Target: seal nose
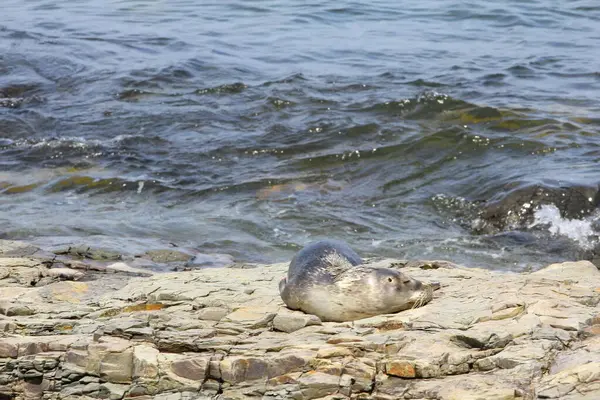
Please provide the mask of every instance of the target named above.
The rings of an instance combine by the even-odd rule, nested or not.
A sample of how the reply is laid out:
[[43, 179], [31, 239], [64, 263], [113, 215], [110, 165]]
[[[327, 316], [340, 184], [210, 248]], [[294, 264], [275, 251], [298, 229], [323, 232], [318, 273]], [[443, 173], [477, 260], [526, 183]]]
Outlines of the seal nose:
[[415, 289], [421, 289], [423, 285], [421, 281], [417, 280], [414, 280], [414, 283]]

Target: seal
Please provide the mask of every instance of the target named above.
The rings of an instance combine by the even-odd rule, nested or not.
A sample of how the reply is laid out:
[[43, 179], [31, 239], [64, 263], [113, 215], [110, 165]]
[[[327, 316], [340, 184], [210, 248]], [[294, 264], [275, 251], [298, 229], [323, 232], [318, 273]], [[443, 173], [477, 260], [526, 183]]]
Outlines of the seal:
[[292, 259], [288, 269], [287, 277], [282, 279], [279, 284], [280, 296], [288, 308], [301, 311], [318, 316], [322, 321], [332, 321], [339, 322], [356, 320], [382, 314], [388, 314], [422, 306], [432, 300], [434, 288], [439, 288], [439, 284], [424, 284], [396, 270], [387, 268], [371, 268], [343, 241], [329, 239], [312, 243], [300, 250]]

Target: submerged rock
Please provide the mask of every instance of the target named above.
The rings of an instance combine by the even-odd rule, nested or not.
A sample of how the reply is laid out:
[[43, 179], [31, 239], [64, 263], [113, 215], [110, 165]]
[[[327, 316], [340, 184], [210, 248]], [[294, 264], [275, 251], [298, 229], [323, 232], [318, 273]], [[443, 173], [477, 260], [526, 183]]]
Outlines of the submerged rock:
[[544, 205], [553, 205], [558, 209], [562, 218], [573, 219], [580, 219], [591, 214], [600, 204], [600, 192], [598, 187], [579, 186], [561, 187], [549, 187], [534, 185], [515, 189], [503, 195], [499, 198], [488, 201], [482, 204], [482, 210], [477, 221], [471, 226], [476, 233], [496, 233], [510, 230], [525, 229], [534, 222], [534, 212]]
[[120, 260], [124, 257], [121, 254], [113, 250], [93, 247], [88, 245], [73, 245], [54, 250], [54, 253], [58, 255], [68, 255], [81, 258], [85, 258], [93, 260], [102, 261], [115, 261]]
[[[92, 282], [86, 270], [86, 281], [63, 281], [51, 276], [44, 286], [31, 285], [12, 272], [0, 274], [0, 333], [0, 398], [32, 399], [53, 398], [237, 399], [252, 398], [287, 399], [399, 399], [537, 399], [600, 399], [600, 307], [600, 270], [586, 261], [554, 264], [535, 272], [518, 274], [463, 267], [451, 263], [380, 260], [372, 265], [398, 268], [420, 280], [441, 282], [430, 303], [417, 309], [345, 323], [321, 322], [317, 317], [287, 309], [279, 297], [278, 282], [288, 264], [261, 265], [254, 268], [209, 269], [135, 277], [115, 267], [112, 273], [94, 273]], [[50, 269], [30, 259], [13, 258], [13, 264], [6, 260], [1, 268]]]
[[161, 250], [151, 250], [146, 252], [145, 255], [147, 257], [151, 260], [157, 263], [182, 262], [185, 262], [192, 258], [192, 255], [180, 251], [165, 249]]

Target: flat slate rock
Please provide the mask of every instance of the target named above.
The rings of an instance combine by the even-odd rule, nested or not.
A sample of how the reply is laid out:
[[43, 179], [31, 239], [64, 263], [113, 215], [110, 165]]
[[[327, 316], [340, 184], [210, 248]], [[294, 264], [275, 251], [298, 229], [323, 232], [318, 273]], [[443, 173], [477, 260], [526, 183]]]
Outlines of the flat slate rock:
[[258, 265], [253, 268], [206, 269], [135, 277], [118, 271], [113, 273], [82, 271], [96, 274], [93, 281], [59, 280], [73, 271], [59, 271], [43, 286], [30, 286], [14, 277], [43, 267], [25, 258], [12, 264], [5, 260], [2, 268], [11, 269], [0, 289], [0, 398], [31, 399], [111, 398], [172, 399], [236, 399], [257, 398], [280, 399], [534, 399], [539, 398], [577, 400], [600, 399], [600, 271], [587, 261], [558, 263], [532, 273], [519, 274], [464, 267], [446, 262], [379, 260], [372, 265], [394, 267], [422, 281], [438, 281], [441, 286], [431, 302], [421, 308], [344, 323], [322, 322], [316, 317], [287, 309], [278, 295], [278, 280], [286, 274], [287, 264]]

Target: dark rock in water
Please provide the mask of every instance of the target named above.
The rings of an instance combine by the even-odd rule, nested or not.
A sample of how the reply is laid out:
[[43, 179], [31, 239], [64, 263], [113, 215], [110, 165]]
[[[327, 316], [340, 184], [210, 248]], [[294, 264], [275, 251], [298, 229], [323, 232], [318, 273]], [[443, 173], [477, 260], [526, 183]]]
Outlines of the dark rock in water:
[[535, 245], [538, 239], [533, 233], [524, 231], [510, 231], [508, 232], [503, 232], [496, 234], [490, 236], [484, 239], [484, 242], [490, 242], [497, 246], [499, 245], [504, 246], [522, 246]]
[[580, 219], [591, 214], [600, 204], [600, 193], [598, 187], [581, 186], [561, 187], [547, 187], [536, 185], [515, 189], [497, 200], [485, 203], [477, 221], [473, 224], [473, 228], [476, 233], [488, 234], [511, 230], [527, 228], [534, 220], [534, 212], [544, 205], [555, 205], [560, 212], [562, 218], [575, 219]]
[[591, 228], [596, 232], [600, 232], [600, 218], [598, 218], [591, 222]]
[[0, 107], [11, 108], [17, 108], [23, 103], [24, 99], [22, 98], [0, 98]]
[[578, 259], [587, 260], [593, 263], [596, 267], [600, 269], [600, 243], [597, 243], [593, 248], [584, 250], [580, 252], [577, 256]]
[[231, 265], [234, 263], [233, 257], [227, 254], [198, 254], [195, 256], [185, 264], [185, 268], [195, 269], [211, 267], [223, 267]]

